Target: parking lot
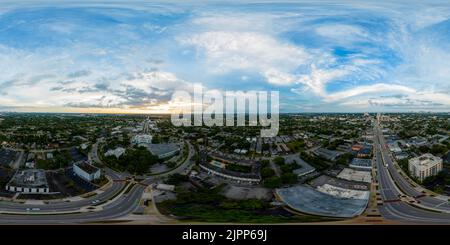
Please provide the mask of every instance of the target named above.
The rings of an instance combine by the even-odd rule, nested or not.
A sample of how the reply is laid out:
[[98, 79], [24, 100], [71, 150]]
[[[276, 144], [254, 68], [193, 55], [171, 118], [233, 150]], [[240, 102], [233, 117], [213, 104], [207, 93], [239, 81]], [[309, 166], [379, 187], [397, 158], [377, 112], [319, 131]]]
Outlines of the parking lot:
[[9, 165], [13, 162], [14, 162], [18, 154], [17, 152], [5, 149], [0, 149], [0, 166], [5, 166]]

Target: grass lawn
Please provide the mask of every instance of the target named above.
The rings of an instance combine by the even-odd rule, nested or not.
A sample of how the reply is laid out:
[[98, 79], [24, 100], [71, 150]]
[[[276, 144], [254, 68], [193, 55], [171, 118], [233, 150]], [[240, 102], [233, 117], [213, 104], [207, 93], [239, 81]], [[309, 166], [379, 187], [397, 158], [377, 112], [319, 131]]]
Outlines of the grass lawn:
[[319, 216], [301, 215], [294, 215], [279, 207], [272, 207], [268, 201], [254, 199], [242, 200], [235, 200], [229, 199], [219, 194], [217, 189], [213, 190], [201, 189], [203, 190], [189, 191], [178, 193], [176, 200], [169, 200], [158, 204], [158, 208], [160, 212], [167, 215], [171, 214], [188, 221], [211, 222], [255, 223], [270, 223], [293, 222], [316, 222], [330, 220]]

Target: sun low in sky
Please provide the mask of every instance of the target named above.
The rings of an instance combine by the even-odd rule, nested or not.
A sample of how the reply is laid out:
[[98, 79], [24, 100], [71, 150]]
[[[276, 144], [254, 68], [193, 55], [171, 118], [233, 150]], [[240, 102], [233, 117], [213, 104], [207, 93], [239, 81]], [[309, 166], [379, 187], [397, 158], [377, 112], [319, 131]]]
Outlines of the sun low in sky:
[[280, 112], [353, 112], [376, 111], [450, 111], [450, 1], [403, 1], [379, 3], [370, 1], [270, 2], [242, 1], [231, 3], [216, 1], [138, 1], [130, 3], [126, 1], [63, 1], [58, 4], [36, 1], [17, 2], [1, 3], [0, 14], [0, 111], [26, 111], [118, 113], [167, 112], [173, 91], [183, 89], [189, 91], [193, 83], [201, 83], [206, 89], [237, 90], [280, 91]]

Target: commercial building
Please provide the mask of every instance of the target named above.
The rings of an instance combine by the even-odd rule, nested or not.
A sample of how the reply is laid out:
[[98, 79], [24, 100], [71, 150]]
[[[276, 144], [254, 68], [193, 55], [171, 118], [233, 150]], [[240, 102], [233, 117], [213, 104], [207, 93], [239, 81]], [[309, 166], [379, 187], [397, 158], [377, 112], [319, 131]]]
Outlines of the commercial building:
[[353, 169], [348, 168], [344, 168], [337, 176], [338, 178], [347, 180], [352, 181], [362, 182], [371, 183], [372, 179], [371, 172], [369, 171], [361, 171]]
[[156, 189], [163, 191], [172, 191], [172, 193], [175, 189], [175, 186], [173, 185], [162, 184], [158, 184], [157, 186], [156, 184]]
[[360, 158], [370, 158], [372, 153], [372, 147], [368, 146], [365, 146], [365, 147], [359, 150], [357, 154], [357, 157]]
[[360, 170], [371, 170], [372, 168], [372, 161], [371, 159], [355, 158], [354, 158], [349, 165], [352, 168]]
[[76, 175], [85, 180], [89, 182], [100, 178], [101, 176], [101, 170], [96, 167], [84, 161], [80, 161], [73, 164], [73, 170]]
[[[207, 155], [204, 151], [200, 153], [200, 168], [210, 174], [226, 179], [240, 183], [259, 184], [261, 180], [261, 177], [259, 173], [259, 164], [256, 162], [248, 160], [237, 160], [227, 159], [223, 157], [212, 154]], [[226, 167], [229, 164], [245, 166], [251, 167], [250, 172], [242, 172], [231, 170]], [[212, 158], [209, 162], [208, 158]]]
[[402, 152], [402, 151], [397, 142], [392, 142], [394, 143], [389, 143], [388, 146], [390, 151], [394, 153], [398, 153]]
[[331, 161], [335, 161], [342, 153], [324, 148], [319, 148], [313, 151], [313, 153], [317, 156], [324, 158]]
[[18, 171], [7, 184], [5, 190], [13, 192], [18, 192], [26, 194], [49, 194], [49, 188], [44, 170], [36, 169], [27, 169], [29, 170]]
[[137, 134], [139, 135], [135, 135], [132, 139], [132, 143], [136, 145], [149, 144], [153, 143], [152, 142], [152, 136], [148, 134]]
[[423, 155], [409, 160], [409, 171], [412, 176], [416, 177], [421, 181], [428, 177], [436, 175], [442, 170], [443, 160], [440, 158], [433, 155], [429, 153]]
[[351, 149], [351, 150], [356, 151], [358, 151], [362, 149], [363, 147], [364, 146], [360, 144], [356, 144], [352, 146]]

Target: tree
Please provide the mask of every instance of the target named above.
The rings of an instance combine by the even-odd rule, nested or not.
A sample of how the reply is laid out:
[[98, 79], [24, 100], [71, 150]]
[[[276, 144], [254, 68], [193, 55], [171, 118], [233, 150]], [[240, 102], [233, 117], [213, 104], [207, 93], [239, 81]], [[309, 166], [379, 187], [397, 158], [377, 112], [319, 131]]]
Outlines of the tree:
[[279, 157], [275, 157], [273, 160], [275, 164], [280, 165], [281, 165], [285, 164], [285, 159], [283, 157], [277, 156]]
[[337, 161], [336, 159], [336, 164], [344, 165], [348, 165], [349, 161], [352, 156], [352, 154], [350, 153], [345, 153], [338, 157]]
[[262, 168], [260, 172], [261, 173], [261, 177], [264, 179], [271, 177], [275, 175], [275, 171], [269, 167], [264, 167], [266, 168]]
[[127, 150], [126, 154], [117, 159], [113, 156], [106, 157], [105, 159], [107, 163], [113, 167], [118, 169], [122, 171], [127, 171], [131, 173], [137, 174], [141, 174], [145, 173], [149, 171], [150, 166], [160, 161], [158, 158], [150, 153], [145, 147], [139, 147], [137, 148], [132, 148]]
[[189, 181], [189, 177], [186, 175], [184, 175], [177, 173], [170, 175], [165, 182], [167, 184], [173, 185], [177, 185], [183, 182], [185, 182]]
[[284, 173], [291, 173], [292, 171], [301, 167], [302, 166], [295, 163], [290, 163], [292, 164], [285, 164], [280, 166], [281, 171]]
[[447, 148], [445, 145], [439, 144], [435, 144], [431, 147], [431, 151], [429, 151], [433, 154], [444, 154], [446, 152]]
[[281, 176], [281, 182], [284, 184], [293, 184], [297, 182], [297, 175], [293, 173], [283, 173]]
[[264, 168], [269, 166], [270, 162], [269, 160], [262, 160], [261, 163], [261, 167]]
[[398, 160], [398, 164], [403, 170], [409, 174], [408, 163], [409, 162], [407, 158], [402, 159]]
[[424, 145], [419, 147], [419, 151], [422, 153], [427, 153], [431, 150], [430, 149], [428, 146]]

